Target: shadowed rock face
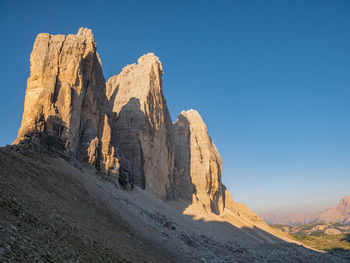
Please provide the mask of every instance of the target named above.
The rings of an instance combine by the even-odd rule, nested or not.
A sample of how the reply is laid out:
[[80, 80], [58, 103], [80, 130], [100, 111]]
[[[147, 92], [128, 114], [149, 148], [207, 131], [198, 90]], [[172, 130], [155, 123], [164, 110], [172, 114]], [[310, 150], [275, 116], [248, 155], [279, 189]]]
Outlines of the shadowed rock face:
[[221, 158], [217, 150], [208, 133], [207, 128], [198, 112], [194, 110], [190, 110], [186, 112], [184, 110], [178, 117], [178, 121], [174, 124], [175, 130], [175, 168], [176, 188], [180, 196], [194, 202], [201, 202], [205, 210], [218, 214], [224, 209], [224, 204], [221, 179]]
[[162, 199], [167, 199], [172, 198], [174, 157], [173, 134], [172, 123], [163, 93], [162, 88], [162, 78], [163, 71], [162, 66], [158, 58], [152, 52], [139, 58], [138, 63], [126, 66], [119, 75], [111, 77], [107, 83], [107, 96], [114, 116], [112, 126], [115, 132], [117, 145], [131, 163], [131, 174], [135, 184], [152, 193]]
[[15, 144], [22, 140], [34, 137], [44, 138], [44, 143], [50, 145], [55, 144], [55, 148], [62, 150], [79, 159], [94, 165], [100, 170], [106, 171], [114, 180], [118, 180], [122, 170], [123, 178], [127, 178], [126, 167], [121, 168], [121, 164], [125, 161], [119, 159], [113, 143], [113, 137], [110, 125], [110, 114], [105, 93], [105, 80], [102, 72], [101, 63], [97, 54], [95, 41], [90, 29], [81, 28], [76, 35], [52, 35], [45, 33], [37, 35], [30, 58], [30, 76], [28, 80], [22, 122]]

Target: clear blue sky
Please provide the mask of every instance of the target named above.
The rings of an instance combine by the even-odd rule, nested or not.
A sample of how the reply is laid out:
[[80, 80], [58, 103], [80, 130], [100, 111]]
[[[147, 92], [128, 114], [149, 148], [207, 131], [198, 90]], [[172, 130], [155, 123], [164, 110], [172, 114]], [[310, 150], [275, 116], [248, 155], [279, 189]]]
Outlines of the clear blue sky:
[[133, 63], [144, 53], [153, 52], [161, 59], [164, 69], [164, 91], [173, 121], [181, 110], [193, 108], [200, 112], [223, 159], [223, 180], [237, 201], [245, 203], [255, 211], [296, 211], [304, 209], [323, 209], [338, 202], [345, 195], [350, 195], [350, 1], [289, 1], [285, 0], [267, 1], [60, 1], [2, 1], [0, 3], [1, 93], [0, 102], [1, 116], [0, 145], [10, 144], [15, 138], [20, 124], [27, 79], [29, 75], [29, 58], [35, 37], [40, 32], [59, 34], [76, 33], [80, 26], [88, 27], [93, 30], [102, 61], [105, 78], [118, 74], [125, 65]]

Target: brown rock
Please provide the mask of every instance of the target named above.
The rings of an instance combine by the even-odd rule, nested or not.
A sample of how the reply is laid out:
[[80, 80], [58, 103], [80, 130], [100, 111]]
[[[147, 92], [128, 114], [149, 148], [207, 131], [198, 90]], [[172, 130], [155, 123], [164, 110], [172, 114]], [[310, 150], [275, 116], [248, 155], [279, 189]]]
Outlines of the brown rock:
[[184, 110], [178, 117], [178, 121], [174, 124], [175, 130], [175, 168], [176, 188], [179, 195], [185, 199], [192, 198], [192, 202], [200, 202], [206, 210], [218, 214], [223, 210], [224, 206], [221, 179], [221, 158], [217, 150], [208, 133], [207, 128], [198, 112], [194, 110], [190, 110], [186, 112]]
[[174, 153], [172, 139], [172, 123], [163, 93], [162, 88], [162, 78], [163, 71], [162, 66], [158, 58], [152, 52], [139, 58], [138, 63], [126, 66], [119, 75], [111, 77], [107, 83], [107, 96], [114, 115], [113, 119], [112, 128], [115, 133], [117, 145], [131, 164], [131, 175], [136, 185], [140, 186], [163, 200], [171, 198], [172, 193]]
[[113, 144], [113, 139], [110, 128], [110, 114], [106, 95], [105, 80], [102, 72], [101, 63], [96, 50], [96, 44], [91, 30], [82, 27], [76, 35], [51, 35], [47, 33], [39, 34], [36, 38], [30, 60], [30, 76], [28, 80], [22, 122], [15, 144], [22, 140], [34, 137], [39, 138], [42, 143], [49, 147], [53, 147], [66, 152], [80, 160], [88, 162], [101, 170], [119, 172], [119, 162]]
[[223, 191], [224, 206], [226, 210], [227, 209], [235, 212], [237, 207], [231, 194], [227, 189], [226, 186], [222, 185]]

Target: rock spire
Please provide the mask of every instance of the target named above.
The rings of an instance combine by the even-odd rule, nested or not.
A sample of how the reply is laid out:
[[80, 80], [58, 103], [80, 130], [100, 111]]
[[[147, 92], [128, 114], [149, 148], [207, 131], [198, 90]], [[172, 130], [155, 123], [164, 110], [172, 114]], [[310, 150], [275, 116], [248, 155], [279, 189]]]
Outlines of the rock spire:
[[138, 63], [126, 66], [119, 75], [111, 77], [107, 83], [107, 95], [113, 115], [113, 122], [112, 126], [115, 132], [117, 145], [131, 163], [131, 174], [135, 184], [147, 190], [162, 199], [167, 199], [172, 198], [173, 178], [174, 149], [173, 142], [173, 129], [171, 119], [162, 90], [162, 80], [163, 70], [162, 65], [159, 60], [152, 52], [139, 58]]
[[221, 177], [222, 164], [221, 158], [217, 150], [208, 133], [207, 128], [198, 112], [192, 109], [188, 111], [184, 111], [179, 114], [177, 122], [174, 124], [175, 130], [175, 170], [176, 186], [177, 190], [182, 197], [193, 202], [201, 202], [203, 206], [206, 210], [218, 214], [222, 211], [224, 207]]
[[96, 51], [97, 47], [91, 29], [81, 28], [76, 35], [52, 35], [45, 33], [37, 35], [30, 58], [30, 76], [28, 80], [22, 121], [15, 144], [28, 139], [35, 139], [48, 146], [64, 151], [80, 160], [95, 165], [99, 170], [107, 172], [115, 182], [124, 177], [122, 184], [127, 184], [127, 167], [121, 167], [121, 163], [128, 163], [118, 156], [117, 151], [114, 146], [114, 138], [111, 130], [110, 113], [106, 93], [106, 88], [100, 60]]

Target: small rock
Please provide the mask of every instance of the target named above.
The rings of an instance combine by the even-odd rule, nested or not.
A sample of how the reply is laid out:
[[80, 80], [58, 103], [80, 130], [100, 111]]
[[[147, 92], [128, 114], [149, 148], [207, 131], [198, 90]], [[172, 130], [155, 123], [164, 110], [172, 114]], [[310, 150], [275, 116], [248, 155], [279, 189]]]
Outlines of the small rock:
[[174, 230], [177, 228], [175, 227], [173, 222], [168, 222], [170, 221], [166, 222], [165, 222], [163, 226], [166, 228], [171, 229], [169, 230]]

